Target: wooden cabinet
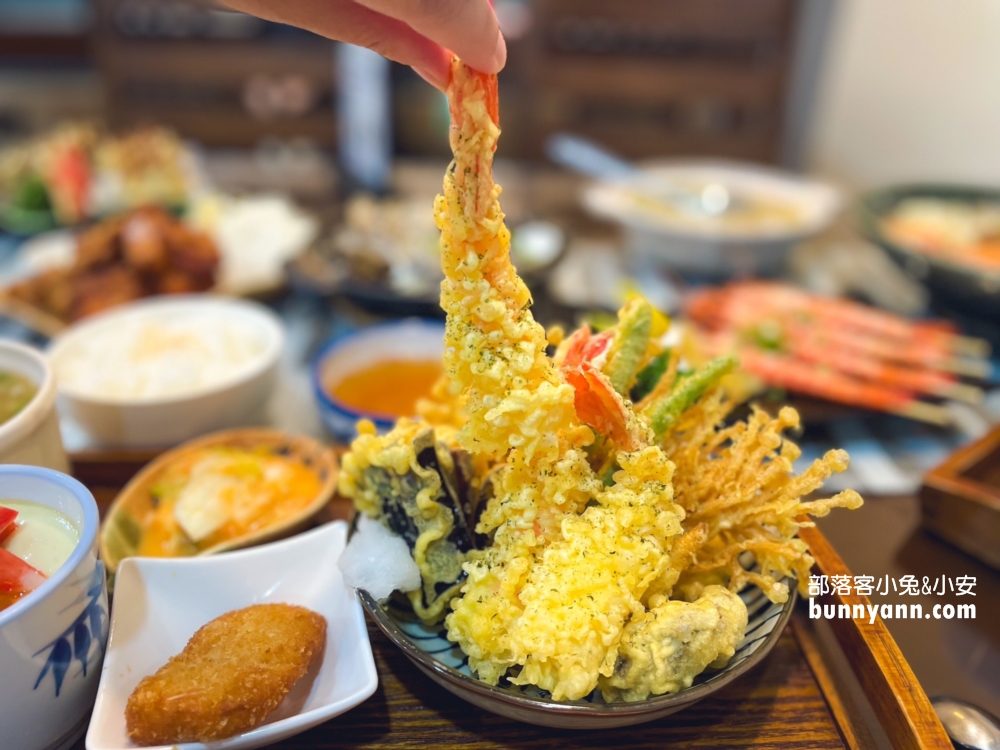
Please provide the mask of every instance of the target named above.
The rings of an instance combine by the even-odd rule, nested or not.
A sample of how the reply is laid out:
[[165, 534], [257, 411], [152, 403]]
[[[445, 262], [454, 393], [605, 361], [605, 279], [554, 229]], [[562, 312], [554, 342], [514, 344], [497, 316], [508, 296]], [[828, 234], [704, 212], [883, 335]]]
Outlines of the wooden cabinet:
[[533, 31], [519, 46], [511, 75], [512, 84], [524, 88], [525, 116], [532, 120], [532, 142], [539, 148], [548, 134], [566, 129], [594, 139], [627, 156], [715, 155], [771, 162], [778, 158], [789, 70], [791, 66], [797, 3], [791, 0], [635, 0], [533, 0]]
[[[505, 0], [525, 2], [532, 21], [525, 37], [509, 41], [509, 64], [501, 76], [505, 157], [541, 158], [546, 137], [562, 129], [590, 137], [629, 157], [694, 155], [732, 157], [773, 163], [779, 159], [797, 16], [804, 0]], [[155, 121], [175, 126], [183, 134], [210, 145], [252, 145], [267, 136], [306, 136], [323, 146], [335, 145], [333, 57], [329, 42], [311, 34], [229, 13], [227, 17], [189, 0], [98, 0], [94, 54], [107, 86], [111, 120], [116, 126]], [[407, 156], [446, 152], [446, 110], [436, 94], [407, 70], [394, 75], [396, 151]], [[211, 24], [224, 17], [221, 34]]]
[[176, 128], [183, 135], [209, 145], [252, 146], [267, 137], [289, 138], [306, 137], [319, 145], [332, 146], [335, 142], [335, 123], [331, 98], [334, 78], [332, 43], [313, 34], [180, 0], [98, 0], [92, 53], [106, 86], [109, 119], [116, 128], [154, 122]]

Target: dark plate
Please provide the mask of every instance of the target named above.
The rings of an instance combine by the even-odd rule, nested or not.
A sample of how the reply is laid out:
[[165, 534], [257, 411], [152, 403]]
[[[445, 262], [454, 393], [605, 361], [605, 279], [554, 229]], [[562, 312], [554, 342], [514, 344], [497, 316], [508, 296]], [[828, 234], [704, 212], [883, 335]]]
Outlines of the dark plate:
[[884, 236], [880, 226], [882, 218], [892, 211], [898, 203], [909, 198], [929, 198], [966, 203], [1000, 203], [1000, 190], [980, 187], [944, 184], [911, 184], [880, 189], [867, 194], [858, 202], [856, 214], [859, 228], [869, 239], [882, 247], [913, 277], [926, 284], [933, 294], [946, 305], [981, 316], [1000, 319], [1000, 270], [995, 271], [964, 263], [960, 259], [925, 252], [893, 242]]

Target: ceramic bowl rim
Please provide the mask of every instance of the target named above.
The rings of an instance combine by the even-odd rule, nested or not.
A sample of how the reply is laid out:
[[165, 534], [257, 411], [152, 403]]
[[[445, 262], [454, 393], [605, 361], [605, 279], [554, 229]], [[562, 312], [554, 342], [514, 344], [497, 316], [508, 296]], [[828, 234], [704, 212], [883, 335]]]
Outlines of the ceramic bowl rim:
[[795, 607], [798, 594], [793, 586], [774, 627], [759, 648], [742, 662], [714, 681], [701, 683], [671, 694], [655, 696], [642, 701], [601, 704], [578, 702], [563, 702], [520, 695], [463, 674], [418, 649], [372, 596], [366, 591], [358, 589], [357, 594], [365, 610], [394, 645], [401, 649], [405, 655], [420, 666], [456, 686], [475, 693], [482, 697], [530, 711], [569, 716], [598, 716], [619, 717], [651, 714], [672, 705], [682, 707], [707, 697], [758, 665], [770, 652], [784, 631]]
[[640, 163], [643, 170], [681, 172], [710, 172], [737, 175], [737, 179], [758, 180], [775, 184], [781, 183], [788, 189], [812, 194], [810, 200], [801, 202], [820, 205], [825, 209], [810, 219], [793, 227], [747, 232], [720, 232], [707, 229], [692, 229], [654, 220], [640, 213], [630, 212], [617, 212], [600, 205], [600, 196], [631, 182], [635, 178], [622, 178], [593, 182], [584, 189], [583, 202], [587, 210], [615, 222], [628, 229], [649, 232], [661, 236], [703, 243], [734, 243], [751, 246], [791, 242], [815, 235], [830, 225], [844, 209], [846, 204], [843, 190], [831, 181], [796, 173], [773, 166], [754, 163], [746, 160], [717, 157], [666, 157], [646, 160]]
[[[37, 391], [23, 408], [6, 422], [0, 424], [0, 450], [4, 450], [17, 444], [31, 433], [47, 416], [55, 405], [57, 394], [57, 387], [53, 369], [45, 353], [38, 349], [16, 341], [0, 340], [0, 350], [5, 350], [34, 361], [40, 368], [43, 374], [40, 382], [36, 384]], [[18, 371], [19, 376], [24, 374]]]
[[94, 546], [99, 528], [99, 513], [93, 494], [81, 483], [72, 477], [50, 469], [12, 464], [0, 466], [0, 479], [4, 476], [20, 476], [38, 479], [52, 483], [66, 490], [77, 500], [83, 511], [83, 527], [80, 531], [80, 538], [72, 553], [56, 572], [35, 590], [0, 613], [0, 629], [29, 611], [60, 586], [81, 563]]
[[382, 322], [339, 333], [330, 338], [322, 345], [313, 359], [310, 369], [310, 378], [314, 395], [322, 408], [334, 411], [353, 419], [369, 419], [379, 427], [390, 429], [397, 420], [395, 416], [361, 411], [348, 406], [330, 396], [323, 387], [321, 371], [327, 359], [346, 344], [375, 332], [390, 331], [407, 327], [417, 326], [429, 329], [440, 329], [443, 339], [445, 328], [444, 322], [431, 318], [412, 316], [399, 320]]
[[266, 330], [266, 347], [253, 362], [240, 371], [216, 383], [180, 394], [150, 398], [115, 398], [78, 392], [58, 383], [58, 391], [61, 396], [82, 404], [104, 407], [136, 409], [185, 405], [203, 398], [210, 398], [232, 389], [253, 382], [264, 375], [279, 362], [285, 341], [284, 327], [279, 317], [267, 307], [251, 300], [202, 293], [198, 294], [168, 295], [141, 299], [101, 312], [74, 323], [53, 338], [46, 352], [54, 370], [60, 352], [70, 340], [117, 317], [125, 317], [161, 307], [223, 307], [236, 310], [242, 318], [255, 317], [253, 330]]

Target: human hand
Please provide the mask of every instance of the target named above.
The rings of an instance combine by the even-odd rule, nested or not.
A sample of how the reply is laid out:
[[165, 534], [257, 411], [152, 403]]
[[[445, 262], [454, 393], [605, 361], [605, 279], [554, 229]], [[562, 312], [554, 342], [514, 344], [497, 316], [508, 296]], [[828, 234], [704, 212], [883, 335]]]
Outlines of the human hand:
[[448, 83], [451, 55], [455, 54], [471, 67], [485, 73], [496, 73], [505, 65], [506, 46], [489, 0], [221, 0], [226, 6], [261, 18], [303, 28], [328, 38], [369, 48], [390, 59], [410, 66], [427, 81], [443, 91]]

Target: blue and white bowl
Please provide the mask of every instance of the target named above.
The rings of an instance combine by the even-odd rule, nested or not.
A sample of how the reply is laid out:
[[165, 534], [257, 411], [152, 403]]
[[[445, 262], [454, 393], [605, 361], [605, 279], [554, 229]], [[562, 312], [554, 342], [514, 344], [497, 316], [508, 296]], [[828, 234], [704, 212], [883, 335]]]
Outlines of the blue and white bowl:
[[396, 417], [353, 408], [332, 397], [324, 387], [324, 383], [337, 382], [351, 374], [385, 360], [441, 360], [444, 349], [444, 324], [439, 321], [416, 318], [409, 318], [401, 321], [379, 324], [336, 336], [323, 346], [314, 361], [311, 371], [312, 384], [323, 422], [331, 434], [339, 440], [349, 442], [357, 436], [356, 422], [365, 417], [373, 422], [380, 433], [388, 432], [395, 423]]
[[790, 595], [784, 604], [771, 603], [757, 587], [747, 587], [740, 595], [748, 609], [748, 623], [742, 640], [726, 666], [718, 670], [708, 669], [696, 678], [692, 686], [676, 693], [651, 697], [643, 701], [604, 703], [598, 691], [580, 701], [554, 701], [547, 692], [533, 686], [519, 686], [507, 683], [494, 686], [480, 680], [471, 672], [467, 657], [456, 644], [448, 641], [443, 624], [429, 625], [419, 620], [408, 607], [398, 605], [393, 599], [380, 603], [365, 591], [359, 590], [358, 595], [366, 612], [391, 641], [425, 674], [456, 696], [480, 708], [514, 720], [537, 725], [568, 729], [607, 729], [645, 723], [680, 711], [707, 697], [747, 672], [764, 659], [778, 641], [793, 611], [796, 599], [795, 582], [789, 579]]
[[0, 499], [29, 501], [54, 508], [69, 518], [80, 531], [80, 541], [66, 562], [36, 590], [0, 613], [0, 743], [4, 750], [60, 750], [74, 743], [86, 728], [96, 695], [108, 634], [108, 603], [104, 567], [98, 558], [98, 510], [93, 496], [81, 483], [65, 475], [48, 469], [15, 465], [0, 465]]

